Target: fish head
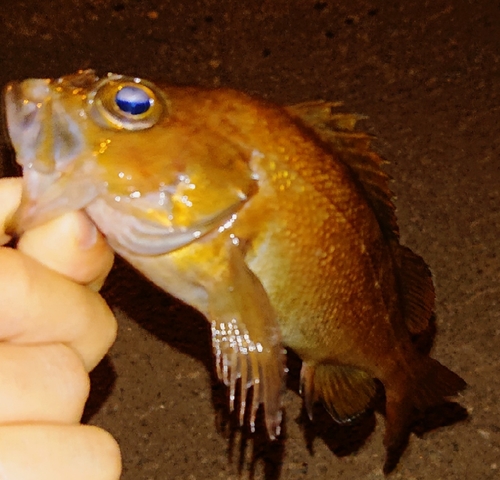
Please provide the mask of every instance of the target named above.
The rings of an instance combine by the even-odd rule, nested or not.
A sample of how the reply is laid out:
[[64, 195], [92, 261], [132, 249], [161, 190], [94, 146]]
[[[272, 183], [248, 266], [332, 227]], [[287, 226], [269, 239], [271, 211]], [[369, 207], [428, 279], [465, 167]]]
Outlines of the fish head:
[[17, 233], [71, 210], [85, 209], [113, 246], [122, 247], [136, 253], [159, 254], [178, 248], [235, 219], [236, 213], [257, 190], [257, 179], [249, 167], [249, 159], [255, 153], [241, 147], [213, 128], [205, 127], [201, 118], [193, 121], [198, 112], [193, 102], [176, 100], [175, 90], [169, 91], [146, 80], [111, 73], [101, 78], [90, 69], [56, 79], [31, 79], [8, 84], [4, 97], [8, 132], [15, 150], [17, 161], [23, 169], [24, 187], [22, 204], [12, 223]]

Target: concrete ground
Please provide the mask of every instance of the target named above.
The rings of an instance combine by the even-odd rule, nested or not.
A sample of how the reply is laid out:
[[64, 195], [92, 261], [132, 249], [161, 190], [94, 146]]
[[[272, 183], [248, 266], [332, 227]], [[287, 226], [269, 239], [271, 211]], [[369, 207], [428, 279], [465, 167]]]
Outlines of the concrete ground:
[[[284, 104], [316, 99], [343, 100], [348, 110], [368, 115], [363, 127], [378, 137], [376, 149], [389, 160], [403, 241], [427, 260], [434, 274], [437, 292], [437, 334], [432, 355], [465, 378], [470, 386], [457, 401], [470, 414], [465, 421], [456, 421], [463, 412], [458, 406], [431, 413], [421, 430], [443, 423], [453, 424], [428, 431], [419, 438], [415, 434], [391, 478], [411, 480], [500, 479], [500, 378], [499, 370], [500, 324], [499, 302], [500, 256], [500, 9], [498, 2], [437, 0], [397, 2], [378, 0], [299, 1], [163, 0], [25, 0], [4, 3], [0, 11], [0, 83], [27, 77], [52, 77], [91, 67], [102, 73], [112, 71], [175, 83], [231, 86]], [[207, 324], [201, 316], [150, 286], [119, 262], [104, 290], [120, 321], [120, 335], [108, 358], [93, 373], [93, 389], [86, 415], [87, 421], [107, 428], [121, 443], [124, 463], [123, 480], [182, 479], [260, 479], [273, 480], [332, 479], [363, 480], [383, 478], [383, 418], [377, 414], [350, 428], [336, 426], [324, 418], [315, 426], [308, 425], [301, 412], [302, 401], [292, 389], [285, 394], [285, 433], [279, 442], [269, 443], [261, 433], [253, 437], [228, 430], [224, 389], [215, 382]], [[9, 156], [2, 136], [4, 160]], [[298, 369], [292, 368], [291, 387]], [[4, 162], [3, 175], [12, 170]]]

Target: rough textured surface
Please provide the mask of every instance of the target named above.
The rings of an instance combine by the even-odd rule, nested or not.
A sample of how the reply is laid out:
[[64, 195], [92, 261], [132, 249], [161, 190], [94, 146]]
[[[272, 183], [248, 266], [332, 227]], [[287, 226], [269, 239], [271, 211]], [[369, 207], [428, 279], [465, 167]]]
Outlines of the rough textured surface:
[[[4, 5], [0, 14], [0, 82], [28, 77], [52, 77], [90, 67], [176, 83], [232, 86], [277, 102], [290, 103], [314, 99], [343, 100], [347, 109], [370, 116], [363, 126], [379, 138], [377, 148], [391, 163], [403, 242], [425, 257], [434, 273], [438, 296], [437, 329], [433, 355], [466, 379], [470, 386], [459, 400], [470, 413], [468, 420], [424, 433], [422, 440], [414, 436], [392, 478], [419, 480], [456, 479], [491, 479], [500, 477], [500, 384], [499, 365], [500, 317], [497, 307], [500, 290], [500, 143], [497, 126], [500, 109], [500, 8], [496, 2], [455, 2], [448, 0], [397, 2], [352, 0], [328, 1], [263, 1], [259, 2], [138, 0], [79, 0], [74, 2], [25, 0]], [[154, 289], [121, 264], [112, 273], [105, 292], [120, 318], [121, 334], [110, 355], [94, 373], [94, 387], [86, 418], [112, 431], [122, 446], [125, 467], [123, 479], [251, 479], [382, 479], [382, 420], [378, 414], [351, 428], [339, 427], [321, 419], [313, 428], [303, 418], [300, 399], [292, 389], [285, 394], [286, 424], [283, 440], [270, 444], [263, 434], [252, 437], [240, 433], [228, 434], [224, 389], [214, 382], [208, 327], [201, 316]], [[447, 412], [432, 412], [438, 424]], [[296, 367], [292, 366], [291, 387], [295, 388]], [[2, 148], [7, 159], [6, 139], [2, 136]], [[0, 173], [11, 171], [4, 163]]]

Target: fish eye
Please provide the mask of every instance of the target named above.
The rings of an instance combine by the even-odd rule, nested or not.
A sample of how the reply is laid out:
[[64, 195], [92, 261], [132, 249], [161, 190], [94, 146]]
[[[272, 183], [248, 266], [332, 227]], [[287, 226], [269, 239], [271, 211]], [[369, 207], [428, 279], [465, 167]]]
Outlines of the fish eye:
[[105, 128], [119, 130], [123, 129], [131, 131], [147, 129], [155, 125], [167, 112], [167, 102], [161, 90], [151, 83], [141, 79], [111, 74], [100, 82], [88, 97], [88, 103], [91, 116], [96, 123]]
[[119, 109], [126, 113], [134, 115], [142, 114], [149, 110], [155, 99], [150, 98], [147, 92], [138, 87], [126, 86], [119, 89], [115, 97], [115, 102]]

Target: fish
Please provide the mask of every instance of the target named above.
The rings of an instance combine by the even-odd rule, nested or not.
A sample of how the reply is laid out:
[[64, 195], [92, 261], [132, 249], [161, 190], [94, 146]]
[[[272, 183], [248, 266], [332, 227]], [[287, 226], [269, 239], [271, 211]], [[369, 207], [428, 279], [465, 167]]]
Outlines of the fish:
[[247, 414], [253, 432], [259, 407], [263, 405], [265, 427], [271, 440], [280, 436], [287, 349], [293, 350], [301, 359], [300, 385], [306, 411], [312, 419], [314, 403], [321, 401], [334, 420], [341, 424], [352, 422], [371, 406], [380, 381], [385, 391], [385, 445], [388, 455], [405, 442], [413, 413], [444, 402], [465, 388], [465, 380], [419, 349], [413, 339], [427, 330], [434, 315], [435, 297], [431, 272], [422, 258], [401, 244], [389, 176], [383, 169], [384, 160], [371, 148], [372, 137], [355, 128], [363, 116], [342, 112], [341, 103], [317, 101], [283, 107], [232, 89], [161, 85], [142, 78], [110, 73], [100, 77], [91, 69], [54, 79], [29, 79], [8, 84], [4, 94], [7, 129], [25, 180], [21, 206], [9, 223], [11, 230], [19, 233], [68, 211], [84, 209], [114, 250], [158, 287], [200, 311], [210, 324], [217, 377], [229, 387], [229, 405], [243, 424]]

